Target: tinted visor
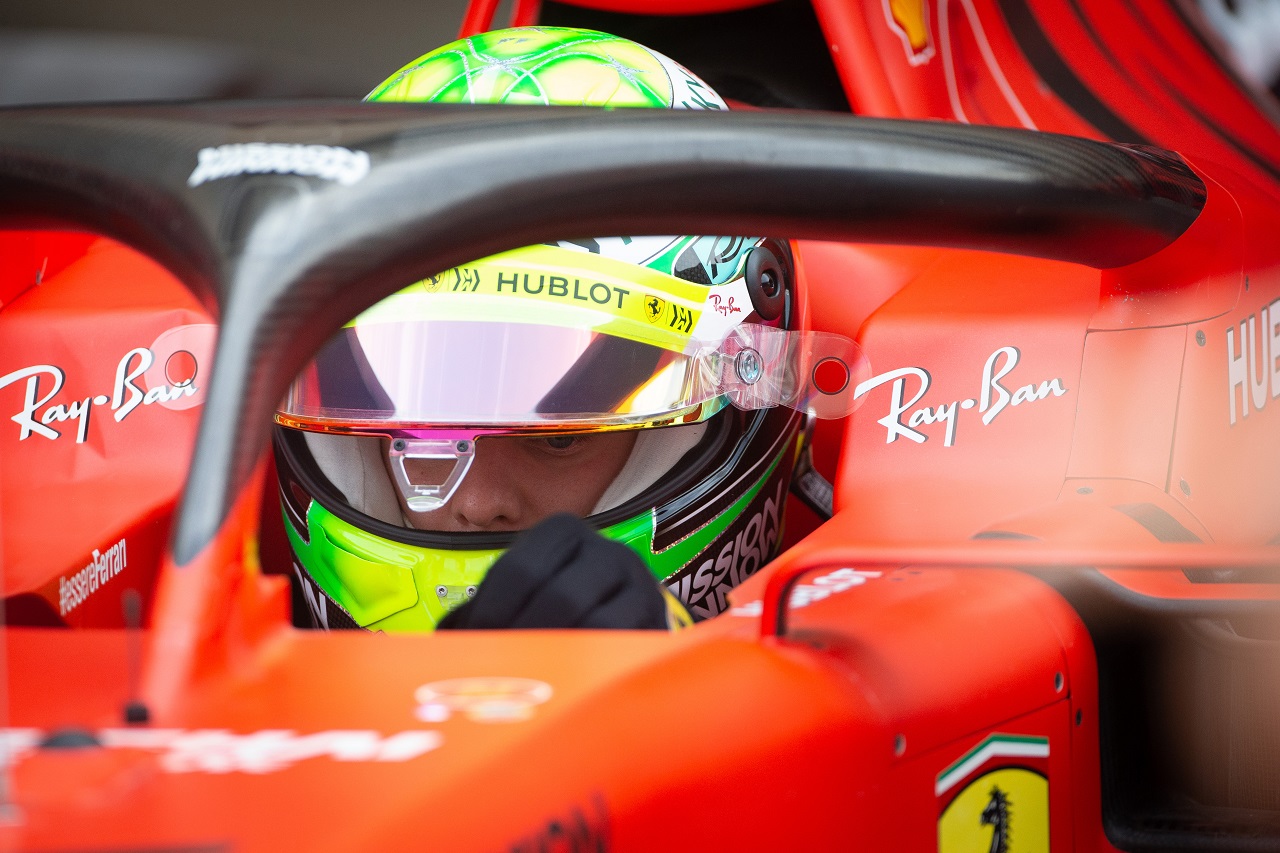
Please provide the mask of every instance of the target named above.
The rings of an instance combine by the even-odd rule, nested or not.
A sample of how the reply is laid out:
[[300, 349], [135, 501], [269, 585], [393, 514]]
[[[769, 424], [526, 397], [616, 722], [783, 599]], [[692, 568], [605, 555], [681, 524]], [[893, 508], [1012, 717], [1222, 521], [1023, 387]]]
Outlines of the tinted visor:
[[379, 426], [486, 424], [544, 426], [581, 421], [624, 424], [668, 417], [714, 397], [716, 389], [699, 380], [696, 357], [586, 328], [521, 323], [450, 320], [417, 320], [402, 322], [382, 322], [347, 327], [334, 337], [292, 386], [279, 411], [287, 422], [367, 429]]

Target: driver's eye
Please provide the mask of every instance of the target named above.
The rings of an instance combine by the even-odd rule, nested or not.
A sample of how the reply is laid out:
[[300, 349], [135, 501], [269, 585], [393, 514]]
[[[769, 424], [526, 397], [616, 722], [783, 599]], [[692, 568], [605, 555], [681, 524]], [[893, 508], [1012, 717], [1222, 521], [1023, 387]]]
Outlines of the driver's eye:
[[555, 450], [566, 450], [573, 446], [578, 439], [574, 436], [568, 435], [563, 435], [559, 436], [550, 436], [545, 439], [547, 446]]

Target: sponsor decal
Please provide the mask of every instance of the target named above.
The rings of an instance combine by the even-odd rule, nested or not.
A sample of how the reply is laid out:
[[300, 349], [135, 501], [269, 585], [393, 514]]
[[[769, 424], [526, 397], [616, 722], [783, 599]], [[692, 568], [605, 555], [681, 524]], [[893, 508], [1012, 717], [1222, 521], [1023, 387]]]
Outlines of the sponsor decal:
[[860, 383], [854, 390], [854, 398], [859, 399], [879, 386], [890, 384], [890, 401], [888, 413], [877, 421], [886, 431], [886, 443], [894, 443], [899, 437], [922, 444], [930, 437], [921, 428], [940, 424], [944, 426], [943, 445], [954, 446], [959, 412], [976, 409], [985, 427], [1009, 409], [1063, 395], [1067, 392], [1060, 377], [1016, 386], [1010, 375], [1020, 360], [1020, 351], [1017, 347], [1005, 346], [993, 351], [984, 364], [977, 396], [928, 406], [917, 406], [931, 387], [932, 379], [928, 371], [919, 367], [905, 367], [879, 374]]
[[[660, 271], [620, 263], [617, 259], [599, 256], [577, 244], [575, 249], [544, 244], [524, 247], [470, 263], [417, 282], [396, 296], [416, 297], [430, 294], [442, 300], [428, 309], [411, 298], [407, 301], [393, 298], [362, 313], [361, 322], [404, 320], [405, 310], [440, 320], [446, 315], [470, 320], [474, 315], [467, 303], [472, 297], [529, 300], [528, 305], [572, 306], [608, 315], [608, 319], [592, 318], [592, 328], [674, 351], [684, 351], [694, 331], [722, 331], [708, 340], [718, 341], [751, 310], [744, 286], [717, 294], [723, 299], [732, 295], [734, 307], [743, 308], [734, 322], [711, 309], [707, 285], [693, 283]], [[700, 322], [712, 317], [710, 325]], [[514, 305], [503, 310], [520, 310]]]
[[[441, 733], [430, 730], [408, 730], [385, 736], [370, 730], [334, 730], [308, 734], [272, 729], [240, 734], [222, 729], [197, 729], [120, 728], [99, 730], [95, 736], [102, 748], [139, 750], [159, 754], [160, 767], [168, 773], [233, 773], [264, 774], [280, 771], [306, 759], [325, 757], [340, 762], [396, 763], [408, 761], [439, 748], [444, 741]], [[36, 750], [47, 733], [34, 729], [0, 729], [4, 762], [13, 763]]]
[[415, 699], [419, 704], [415, 713], [419, 719], [429, 722], [441, 722], [449, 720], [455, 713], [461, 713], [475, 723], [516, 722], [532, 718], [535, 707], [546, 702], [554, 692], [548, 683], [531, 679], [510, 677], [475, 677], [437, 681], [420, 686], [415, 692]]
[[479, 270], [473, 270], [471, 276], [459, 275], [455, 281], [449, 273], [444, 274], [451, 286], [427, 286], [430, 292], [441, 290], [468, 292], [484, 292], [583, 304], [610, 312], [621, 317], [643, 316], [649, 323], [685, 336], [692, 332], [702, 312], [698, 309], [647, 293], [642, 295], [616, 283], [507, 268], [494, 270], [493, 280], [482, 280]]
[[110, 393], [91, 394], [75, 400], [57, 400], [67, 382], [67, 372], [52, 363], [32, 365], [0, 376], [0, 389], [15, 384], [23, 389], [21, 408], [8, 419], [18, 425], [18, 442], [36, 435], [57, 441], [71, 426], [58, 426], [73, 421], [77, 444], [86, 442], [94, 409], [109, 409], [115, 423], [121, 422], [141, 406], [159, 405], [172, 410], [187, 409], [203, 402], [201, 369], [212, 353], [216, 327], [208, 323], [172, 328], [162, 334], [152, 346], [131, 348], [117, 363]]
[[[789, 594], [788, 605], [789, 610], [801, 609], [833, 595], [861, 585], [870, 580], [882, 577], [882, 572], [842, 568], [814, 578], [811, 582], [794, 586]], [[759, 599], [753, 599], [729, 610], [729, 615], [757, 618], [763, 614], [763, 602]]]
[[698, 315], [696, 311], [673, 303], [669, 305], [670, 310], [666, 319], [666, 325], [671, 329], [679, 333], [688, 334], [692, 333]]
[[647, 320], [652, 323], [657, 323], [664, 315], [666, 308], [666, 301], [659, 297], [650, 294], [645, 296], [644, 301], [644, 315]]
[[718, 312], [723, 316], [728, 316], [732, 314], [742, 313], [742, 309], [735, 304], [735, 297], [731, 295], [727, 297], [723, 297], [719, 294], [710, 294], [708, 298], [713, 309]]
[[1046, 737], [992, 734], [941, 772], [936, 778], [935, 793], [939, 803], [938, 846], [939, 853], [986, 853], [991, 850], [1006, 853], [1026, 853], [1049, 850], [1049, 810], [1047, 762], [1050, 742]]
[[127, 540], [123, 538], [103, 551], [93, 550], [91, 560], [84, 568], [67, 577], [60, 576], [58, 581], [60, 615], [65, 616], [122, 571], [127, 565]]
[[788, 603], [789, 609], [800, 609], [830, 596], [864, 584], [869, 579], [882, 577], [882, 572], [842, 568], [831, 573], [814, 578], [811, 583], [799, 584], [792, 588]]
[[474, 292], [479, 289], [481, 278], [479, 269], [468, 267], [457, 267], [423, 280], [422, 285], [429, 293], [436, 293], [443, 289], [449, 292]]
[[890, 28], [901, 40], [909, 63], [913, 66], [925, 64], [933, 57], [935, 51], [928, 21], [929, 13], [928, 0], [882, 0], [882, 5], [886, 20]]
[[723, 341], [741, 326], [754, 309], [746, 283], [745, 277], [740, 276], [729, 283], [710, 287], [704, 300], [702, 310], [693, 329], [692, 338], [701, 341]]
[[758, 503], [754, 513], [740, 517], [723, 536], [713, 541], [712, 549], [704, 551], [694, 558], [686, 569], [670, 579], [666, 584], [667, 589], [683, 603], [696, 621], [711, 617], [727, 610], [726, 594], [760, 568], [774, 552], [780, 533], [780, 509], [784, 499], [785, 477], [773, 480], [772, 495], [766, 489], [764, 503]]
[[197, 155], [197, 164], [186, 182], [192, 188], [207, 182], [238, 175], [275, 173], [317, 177], [344, 185], [352, 185], [363, 179], [370, 171], [370, 158], [368, 152], [335, 146], [253, 142], [222, 145], [200, 149]]
[[[557, 299], [569, 299], [604, 306], [613, 306], [620, 311], [624, 309], [624, 299], [631, 294], [631, 290], [602, 282], [583, 281], [577, 278], [571, 279], [557, 275], [537, 274], [535, 281], [530, 273], [497, 271], [496, 293], [543, 295]], [[480, 281], [477, 275], [472, 291], [478, 289]]]
[[1280, 298], [1239, 322], [1239, 344], [1233, 327], [1226, 330], [1228, 366], [1229, 424], [1234, 425], [1249, 414], [1251, 400], [1255, 410], [1261, 411], [1269, 399], [1280, 395], [1280, 327]]

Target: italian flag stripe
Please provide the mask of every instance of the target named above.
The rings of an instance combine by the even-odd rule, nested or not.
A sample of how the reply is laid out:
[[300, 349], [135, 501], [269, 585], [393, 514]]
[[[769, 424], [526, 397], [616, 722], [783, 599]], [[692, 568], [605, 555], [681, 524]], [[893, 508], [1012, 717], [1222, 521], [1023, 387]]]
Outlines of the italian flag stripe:
[[1003, 734], [991, 734], [958, 760], [938, 775], [935, 786], [935, 795], [940, 796], [953, 787], [975, 770], [994, 757], [1031, 757], [1046, 758], [1049, 754], [1049, 741], [1047, 737]]

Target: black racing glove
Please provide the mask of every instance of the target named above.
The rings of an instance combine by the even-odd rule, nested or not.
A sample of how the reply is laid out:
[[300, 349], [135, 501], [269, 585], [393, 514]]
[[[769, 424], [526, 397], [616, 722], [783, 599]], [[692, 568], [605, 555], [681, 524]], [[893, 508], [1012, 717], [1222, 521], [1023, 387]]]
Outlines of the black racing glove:
[[627, 547], [604, 537], [575, 515], [561, 514], [549, 518], [525, 532], [490, 569], [474, 597], [442, 618], [437, 629], [542, 628], [667, 629], [667, 605], [658, 583], [638, 555]]

